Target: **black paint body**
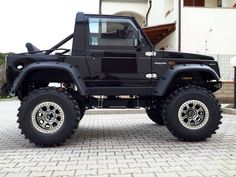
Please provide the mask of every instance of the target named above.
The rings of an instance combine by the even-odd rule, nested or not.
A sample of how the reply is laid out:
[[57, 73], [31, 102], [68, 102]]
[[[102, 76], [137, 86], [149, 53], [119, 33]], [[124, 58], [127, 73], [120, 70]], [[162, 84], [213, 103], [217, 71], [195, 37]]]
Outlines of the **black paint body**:
[[[23, 95], [23, 91], [28, 83], [40, 84], [52, 82], [65, 83], [74, 83], [78, 91], [81, 96], [103, 95], [109, 96], [130, 95], [137, 96], [138, 99], [156, 96], [161, 97], [167, 94], [168, 90], [171, 86], [184, 84], [191, 82], [204, 85], [214, 92], [220, 88], [218, 63], [211, 57], [201, 55], [162, 51], [155, 50], [153, 46], [133, 17], [129, 17], [97, 15], [86, 15], [82, 13], [78, 13], [76, 19], [74, 33], [66, 39], [48, 51], [42, 52], [36, 51], [20, 54], [8, 55], [6, 62], [6, 78], [7, 82], [1, 91], [9, 95]], [[89, 46], [88, 35], [88, 17], [95, 17], [117, 19], [130, 19], [136, 27], [140, 30], [142, 37], [142, 42], [146, 44], [139, 47], [101, 46]], [[50, 54], [54, 50], [71, 38], [73, 41], [71, 55], [61, 54]], [[23, 69], [17, 69], [18, 65], [23, 65]], [[148, 74], [154, 74], [155, 77], [148, 77]]]

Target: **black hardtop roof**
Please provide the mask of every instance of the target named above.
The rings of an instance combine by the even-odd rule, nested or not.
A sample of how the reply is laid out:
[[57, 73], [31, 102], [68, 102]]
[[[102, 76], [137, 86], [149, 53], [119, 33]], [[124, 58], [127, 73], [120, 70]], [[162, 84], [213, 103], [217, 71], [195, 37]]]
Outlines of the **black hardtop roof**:
[[101, 14], [103, 15], [95, 14], [85, 14], [82, 12], [78, 12], [76, 15], [76, 22], [79, 22], [84, 21], [84, 16], [92, 16], [90, 17], [94, 16], [98, 17], [98, 16], [102, 17], [111, 18], [119, 18], [130, 19], [134, 19], [134, 17], [130, 16], [126, 16], [112, 15], [105, 15]]

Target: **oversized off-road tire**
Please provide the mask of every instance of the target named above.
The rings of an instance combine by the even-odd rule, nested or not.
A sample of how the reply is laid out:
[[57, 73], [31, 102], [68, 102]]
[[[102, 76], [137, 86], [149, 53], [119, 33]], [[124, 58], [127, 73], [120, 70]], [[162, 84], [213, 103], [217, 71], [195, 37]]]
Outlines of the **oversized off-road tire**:
[[71, 89], [67, 89], [67, 90], [74, 98], [78, 104], [79, 105], [81, 118], [82, 119], [85, 113], [86, 109], [85, 105], [84, 105], [80, 95], [79, 95], [78, 91], [75, 91]]
[[20, 101], [22, 101], [24, 98], [25, 97], [29, 94], [28, 93], [34, 90], [36, 90], [40, 88], [47, 87], [49, 83], [34, 83], [34, 85], [29, 88], [29, 83], [25, 84], [24, 86], [22, 86], [21, 90], [18, 90], [17, 92], [17, 96]]
[[82, 119], [84, 115], [86, 110], [85, 109], [83, 106], [81, 109], [80, 107], [80, 111], [81, 119]]
[[162, 105], [160, 103], [156, 103], [156, 104], [146, 108], [147, 109], [145, 109], [148, 116], [152, 121], [159, 125], [165, 125], [162, 114]]
[[41, 88], [32, 92], [26, 97], [23, 100], [19, 109], [18, 118], [19, 127], [21, 130], [22, 134], [24, 134], [26, 139], [28, 139], [37, 145], [42, 146], [55, 146], [61, 144], [71, 137], [71, 136], [76, 130], [78, 126], [80, 119], [80, 110], [78, 104], [69, 92], [61, 89], [53, 88], [47, 87], [49, 88]]
[[200, 141], [205, 139], [211, 137], [219, 127], [221, 123], [222, 113], [220, 106], [214, 95], [208, 90], [204, 88], [197, 86], [186, 86], [181, 88], [180, 88], [175, 91], [169, 96], [164, 105], [163, 110], [163, 118], [165, 123], [167, 127], [173, 135], [182, 140], [187, 141]]

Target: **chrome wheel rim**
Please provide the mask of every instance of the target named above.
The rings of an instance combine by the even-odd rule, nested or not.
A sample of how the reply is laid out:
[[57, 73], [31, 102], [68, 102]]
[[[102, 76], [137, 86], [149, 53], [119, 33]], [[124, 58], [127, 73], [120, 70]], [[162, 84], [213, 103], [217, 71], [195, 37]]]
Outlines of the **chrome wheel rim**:
[[57, 104], [53, 102], [42, 102], [34, 108], [32, 112], [32, 117], [31, 115], [33, 125], [36, 129], [42, 133], [46, 133], [48, 134], [53, 133], [59, 130], [64, 122], [64, 112], [61, 107]]
[[209, 111], [206, 105], [202, 102], [198, 100], [191, 100], [184, 102], [180, 107], [178, 113], [178, 117], [181, 124], [185, 127], [189, 129], [194, 130], [199, 129], [205, 126], [208, 121], [209, 117]]

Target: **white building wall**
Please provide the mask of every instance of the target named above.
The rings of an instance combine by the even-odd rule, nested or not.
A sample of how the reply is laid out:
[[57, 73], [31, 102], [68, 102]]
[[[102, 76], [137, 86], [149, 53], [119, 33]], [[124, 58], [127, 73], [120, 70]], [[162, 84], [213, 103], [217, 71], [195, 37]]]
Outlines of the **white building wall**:
[[160, 42], [157, 44], [156, 48], [160, 49], [163, 48], [168, 51], [178, 51], [178, 36], [177, 32], [174, 32], [168, 36]]
[[164, 23], [172, 23], [178, 20], [178, 1], [168, 0], [164, 0], [165, 2], [164, 20], [163, 24]]
[[236, 55], [236, 47], [235, 43], [236, 39], [236, 23], [234, 23], [236, 16], [236, 9], [222, 8], [198, 8], [184, 7], [182, 10], [182, 37], [181, 41], [182, 47], [182, 51], [187, 52], [194, 53], [198, 53], [208, 55], [213, 55], [217, 61], [218, 60], [223, 80], [233, 80], [233, 68], [229, 64], [230, 58]]
[[213, 8], [194, 8], [184, 7], [182, 10], [182, 50], [187, 52], [191, 52], [205, 54], [223, 54], [227, 55], [236, 54], [236, 47], [235, 43], [236, 39], [236, 23], [234, 23], [236, 18], [236, 13], [235, 9]]
[[[153, 1], [152, 9], [149, 16], [149, 21], [148, 26], [152, 26], [165, 24], [170, 23], [176, 23], [176, 27], [178, 25], [178, 1], [172, 0], [153, 0], [152, 3]], [[170, 50], [177, 51], [178, 49], [178, 29], [176, 28], [176, 31], [175, 31], [167, 37], [160, 42], [156, 47], [159, 48], [163, 48], [166, 50]]]
[[223, 0], [222, 3], [222, 7], [227, 7], [231, 8], [235, 5], [233, 4], [236, 4], [236, 0]]
[[118, 2], [104, 1], [102, 4], [102, 14], [117, 14], [115, 13], [126, 11], [135, 12], [145, 17], [148, 9], [148, 5], [147, 3], [133, 2]]
[[152, 0], [152, 7], [151, 11], [149, 15], [149, 21], [148, 26], [152, 26], [164, 24], [168, 23], [172, 23], [177, 20], [176, 11], [179, 9], [175, 7], [179, 7], [175, 5], [178, 4], [178, 1], [170, 0]]
[[228, 7], [232, 7], [236, 4], [236, 0], [228, 0]]
[[165, 0], [153, 0], [152, 3], [152, 8], [149, 15], [148, 26], [152, 26], [159, 25], [164, 23], [165, 6]]

